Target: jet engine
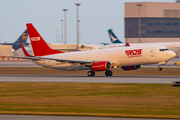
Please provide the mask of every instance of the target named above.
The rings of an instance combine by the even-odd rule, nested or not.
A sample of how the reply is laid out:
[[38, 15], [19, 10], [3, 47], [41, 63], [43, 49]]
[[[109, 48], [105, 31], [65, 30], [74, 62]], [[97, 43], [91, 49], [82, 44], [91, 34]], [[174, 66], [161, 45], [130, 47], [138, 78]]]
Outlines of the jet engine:
[[101, 62], [96, 62], [92, 64], [92, 70], [95, 71], [103, 71], [110, 70], [111, 66], [111, 63], [108, 61], [99, 61]]
[[141, 68], [141, 65], [136, 65], [134, 66], [127, 66], [121, 67], [122, 69], [126, 71], [131, 70], [135, 70]]

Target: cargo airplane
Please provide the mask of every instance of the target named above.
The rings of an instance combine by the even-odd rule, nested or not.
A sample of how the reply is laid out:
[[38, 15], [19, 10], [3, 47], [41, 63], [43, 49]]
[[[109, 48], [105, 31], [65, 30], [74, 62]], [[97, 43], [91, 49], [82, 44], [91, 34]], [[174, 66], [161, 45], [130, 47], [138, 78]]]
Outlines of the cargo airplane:
[[[34, 56], [28, 54], [24, 48], [25, 47], [21, 46], [26, 57], [22, 57], [20, 58], [27, 59], [31, 59], [33, 63], [49, 68], [61, 70], [73, 71], [80, 70], [89, 70], [87, 73], [88, 76], [94, 76], [96, 71], [105, 71], [105, 75], [107, 76], [111, 76], [113, 74], [111, 70], [111, 69], [116, 68], [121, 68], [124, 70], [133, 70], [138, 69], [144, 64], [159, 63], [159, 66], [172, 58], [176, 55], [175, 53], [171, 51], [166, 47], [155, 45], [138, 46], [122, 47], [115, 48], [109, 49], [94, 50], [86, 51], [73, 52], [63, 53], [62, 51], [58, 51], [50, 48], [46, 43], [44, 40], [31, 23], [27, 23], [29, 24], [26, 24], [30, 38], [31, 43], [34, 54]], [[161, 67], [158, 68], [162, 69]]]
[[[156, 43], [130, 43], [130, 46], [134, 46], [147, 45], [158, 45], [166, 47], [174, 52], [179, 52], [180, 50], [180, 42], [158, 42]], [[105, 49], [118, 47], [122, 47], [127, 46], [127, 43], [124, 43], [119, 40], [113, 32], [112, 29], [109, 29], [108, 32], [111, 42], [112, 43], [106, 44], [106, 46], [101, 47], [101, 49]], [[114, 42], [112, 41], [115, 40]]]
[[28, 46], [29, 44], [30, 43], [26, 42], [28, 37], [28, 33], [27, 28], [14, 43], [0, 43], [0, 45], [12, 45], [13, 49], [12, 51], [14, 52], [18, 50], [20, 48], [21, 48], [20, 44], [22, 44], [24, 46]]

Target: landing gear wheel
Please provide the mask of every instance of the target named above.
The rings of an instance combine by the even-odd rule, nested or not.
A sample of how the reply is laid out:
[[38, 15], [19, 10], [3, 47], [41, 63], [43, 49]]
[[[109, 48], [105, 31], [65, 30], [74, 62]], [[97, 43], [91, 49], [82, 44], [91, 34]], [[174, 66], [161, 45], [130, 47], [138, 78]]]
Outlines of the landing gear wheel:
[[162, 67], [158, 67], [158, 70], [161, 71], [162, 71], [163, 68]]
[[112, 76], [112, 71], [110, 70], [108, 71], [106, 71], [105, 74], [107, 76]]
[[87, 75], [90, 76], [95, 76], [95, 72], [93, 71], [88, 71]]

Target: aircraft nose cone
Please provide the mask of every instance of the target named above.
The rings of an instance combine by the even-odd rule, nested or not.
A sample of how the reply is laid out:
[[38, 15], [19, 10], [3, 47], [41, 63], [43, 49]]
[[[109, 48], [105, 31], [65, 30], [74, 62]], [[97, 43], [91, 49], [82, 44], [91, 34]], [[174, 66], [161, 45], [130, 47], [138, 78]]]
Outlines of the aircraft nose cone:
[[170, 59], [176, 56], [176, 53], [172, 51], [169, 51], [169, 55], [167, 55], [171, 58]]

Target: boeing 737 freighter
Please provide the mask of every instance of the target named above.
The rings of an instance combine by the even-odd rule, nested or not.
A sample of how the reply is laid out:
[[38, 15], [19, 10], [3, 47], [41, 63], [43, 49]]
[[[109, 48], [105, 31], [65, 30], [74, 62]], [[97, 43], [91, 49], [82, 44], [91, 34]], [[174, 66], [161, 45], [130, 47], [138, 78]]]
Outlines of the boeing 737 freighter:
[[[168, 49], [169, 48], [157, 45], [150, 45], [127, 47], [121, 47], [109, 49], [94, 50], [64, 53], [63, 52], [52, 49], [48, 46], [44, 40], [31, 23], [27, 23], [29, 24], [26, 24], [30, 38], [31, 43], [34, 54], [34, 56], [28, 54], [24, 48], [25, 47], [21, 46], [26, 56], [27, 57], [23, 57], [23, 59], [31, 59], [34, 63], [45, 67], [54, 69], [71, 71], [82, 70], [90, 70], [87, 72], [88, 76], [94, 76], [96, 71], [105, 71], [105, 75], [111, 77], [112, 73], [111, 69], [116, 68], [121, 68], [124, 70], [133, 70], [138, 69], [144, 64], [149, 64], [158, 63], [159, 65], [163, 64], [167, 61], [174, 57], [176, 54]], [[161, 67], [158, 68], [162, 69]]]
[[[174, 52], [179, 52], [180, 50], [180, 42], [159, 42], [157, 43], [130, 43], [130, 46], [134, 46], [147, 45], [160, 45], [166, 47]], [[107, 46], [101, 47], [101, 49], [105, 49], [118, 47], [122, 47], [126, 46], [125, 42], [124, 45], [116, 36], [113, 32], [112, 29], [109, 29], [108, 32], [110, 37], [111, 43], [106, 45]], [[114, 40], [117, 42], [112, 42]]]

